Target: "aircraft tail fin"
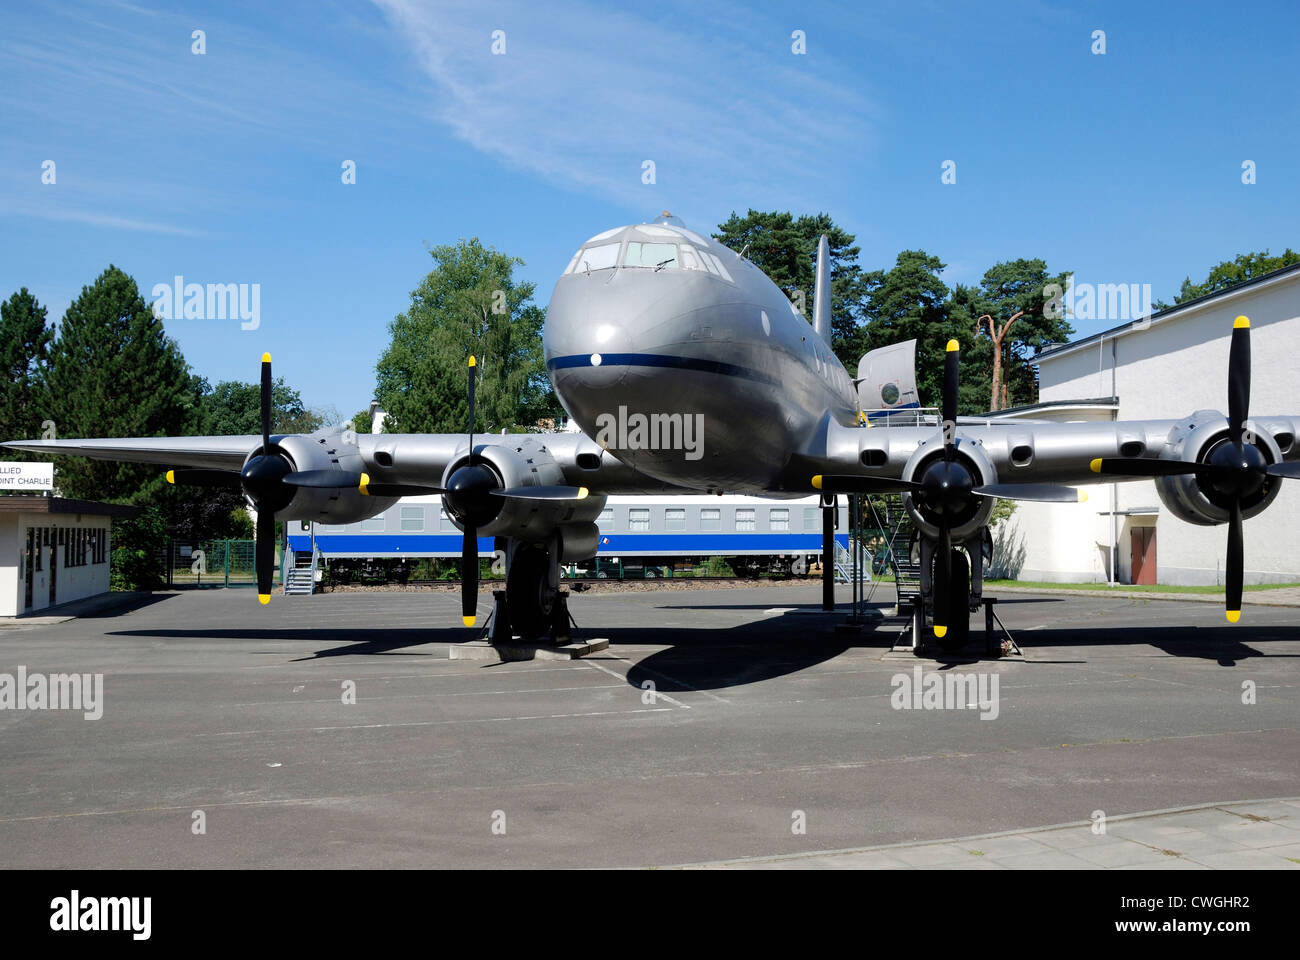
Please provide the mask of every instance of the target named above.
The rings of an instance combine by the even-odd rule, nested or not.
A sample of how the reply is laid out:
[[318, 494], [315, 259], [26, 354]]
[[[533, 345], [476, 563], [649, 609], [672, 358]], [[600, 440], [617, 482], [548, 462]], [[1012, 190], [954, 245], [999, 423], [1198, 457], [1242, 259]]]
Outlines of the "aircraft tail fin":
[[831, 290], [829, 244], [826, 235], [819, 237], [817, 257], [814, 296], [813, 325], [814, 329], [828, 345], [831, 341]]

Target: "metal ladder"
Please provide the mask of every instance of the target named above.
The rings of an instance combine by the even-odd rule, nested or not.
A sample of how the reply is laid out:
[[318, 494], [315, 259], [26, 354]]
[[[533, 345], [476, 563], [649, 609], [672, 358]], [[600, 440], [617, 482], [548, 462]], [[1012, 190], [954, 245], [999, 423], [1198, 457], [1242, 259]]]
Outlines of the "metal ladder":
[[317, 552], [311, 552], [294, 552], [293, 557], [293, 565], [287, 569], [283, 586], [283, 595], [309, 595], [315, 592], [315, 575], [317, 567]]

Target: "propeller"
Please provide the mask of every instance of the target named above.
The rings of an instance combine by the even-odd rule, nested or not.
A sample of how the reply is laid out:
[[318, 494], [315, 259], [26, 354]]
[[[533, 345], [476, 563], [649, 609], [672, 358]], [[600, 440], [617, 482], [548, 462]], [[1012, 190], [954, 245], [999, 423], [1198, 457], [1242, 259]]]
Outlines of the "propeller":
[[976, 485], [974, 475], [965, 462], [955, 457], [957, 410], [960, 371], [960, 345], [955, 338], [946, 343], [941, 405], [942, 459], [929, 463], [918, 481], [890, 478], [849, 475], [824, 475], [812, 477], [813, 488], [826, 492], [847, 494], [911, 492], [937, 517], [938, 536], [937, 559], [934, 570], [934, 633], [940, 639], [946, 635], [949, 623], [949, 586], [951, 579], [952, 526], [954, 518], [969, 510], [973, 496], [1045, 502], [1083, 502], [1088, 494], [1075, 488], [1051, 484], [1006, 482]]
[[1259, 492], [1268, 477], [1300, 479], [1300, 461], [1268, 463], [1257, 446], [1246, 441], [1251, 376], [1250, 321], [1246, 316], [1238, 316], [1233, 323], [1228, 368], [1228, 442], [1214, 446], [1207, 462], [1134, 458], [1098, 458], [1091, 461], [1090, 468], [1094, 473], [1145, 478], [1193, 474], [1214, 493], [1227, 500], [1229, 517], [1225, 571], [1225, 614], [1228, 621], [1236, 623], [1240, 618], [1244, 563], [1243, 554], [1242, 503]]

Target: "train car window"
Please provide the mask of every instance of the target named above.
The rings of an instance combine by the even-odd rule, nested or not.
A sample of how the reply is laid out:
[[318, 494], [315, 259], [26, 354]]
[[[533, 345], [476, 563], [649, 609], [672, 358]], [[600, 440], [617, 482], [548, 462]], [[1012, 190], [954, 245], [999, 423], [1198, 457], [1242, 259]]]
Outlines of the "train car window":
[[635, 532], [648, 532], [650, 529], [650, 510], [647, 508], [632, 508], [629, 512], [629, 530]]
[[603, 527], [612, 528], [614, 524], [614, 511], [612, 507], [605, 507], [601, 512], [597, 521], [598, 527]]
[[665, 530], [670, 531], [685, 531], [685, 510], [681, 508], [667, 508], [665, 512]]
[[815, 507], [804, 507], [804, 513], [803, 526], [805, 531], [814, 531], [820, 529], [820, 523], [818, 515], [818, 509]]
[[440, 529], [445, 530], [453, 529], [454, 525], [451, 519], [447, 514], [445, 508], [439, 508], [439, 525]]
[[742, 508], [736, 510], [736, 530], [739, 532], [754, 532], [756, 528], [755, 521], [755, 511], [751, 508]]
[[400, 510], [400, 526], [402, 531], [409, 532], [420, 532], [424, 530], [425, 516], [425, 508], [418, 506], [402, 506]]
[[382, 514], [379, 516], [364, 520], [361, 525], [362, 532], [383, 532], [385, 529], [385, 518]]
[[774, 508], [769, 511], [769, 526], [771, 531], [789, 531], [789, 510], [785, 508]]
[[721, 529], [721, 511], [717, 508], [702, 508], [700, 515], [700, 529], [704, 531], [715, 531]]

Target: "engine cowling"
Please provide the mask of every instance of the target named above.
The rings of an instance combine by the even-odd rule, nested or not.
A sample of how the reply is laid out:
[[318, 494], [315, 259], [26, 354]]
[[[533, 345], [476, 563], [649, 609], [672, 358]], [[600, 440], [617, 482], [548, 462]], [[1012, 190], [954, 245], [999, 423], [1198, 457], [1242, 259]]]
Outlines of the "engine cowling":
[[[560, 531], [565, 554], [581, 553], [570, 559], [585, 559], [594, 554], [597, 536], [594, 523], [606, 503], [603, 495], [589, 496], [581, 500], [530, 500], [499, 497], [490, 494], [482, 501], [489, 506], [476, 515], [478, 535], [508, 537], [535, 543], [543, 542]], [[474, 464], [490, 471], [496, 482], [496, 490], [567, 484], [563, 472], [541, 438], [522, 437], [511, 447], [500, 445], [475, 446]], [[453, 474], [469, 463], [467, 451], [452, 461], [444, 473], [441, 486], [451, 488]], [[459, 528], [463, 528], [461, 510], [454, 496], [443, 496], [444, 508]]]
[[[1200, 525], [1215, 525], [1229, 522], [1231, 500], [1215, 491], [1212, 484], [1194, 474], [1156, 478], [1154, 482], [1161, 501], [1174, 515], [1187, 522]], [[1216, 448], [1231, 441], [1225, 416], [1217, 411], [1199, 411], [1186, 421], [1180, 421], [1170, 433], [1168, 447], [1161, 455], [1170, 459], [1208, 463]], [[1277, 496], [1281, 485], [1280, 478], [1264, 477], [1258, 489], [1241, 499], [1242, 518], [1251, 518], [1265, 510]], [[1247, 423], [1249, 438], [1267, 463], [1282, 463], [1283, 455], [1275, 438], [1268, 431], [1258, 430]]]
[[[396, 499], [363, 495], [352, 482], [338, 488], [297, 487], [282, 484], [272, 496], [276, 520], [313, 521], [328, 524], [343, 524], [357, 522], [378, 515], [396, 503]], [[289, 470], [297, 471], [320, 470], [337, 470], [341, 475], [366, 470], [354, 439], [341, 431], [334, 433], [273, 437], [273, 446], [285, 460]], [[246, 463], [261, 453], [260, 447], [249, 454]]]
[[[980, 486], [997, 482], [996, 469], [980, 444], [959, 435], [954, 442], [953, 462], [957, 467], [969, 473], [970, 486]], [[951, 538], [958, 542], [970, 538], [986, 525], [991, 515], [995, 501], [992, 497], [970, 495], [967, 501], [950, 521]], [[901, 476], [905, 479], [920, 482], [928, 470], [943, 459], [943, 447], [941, 443], [928, 443], [917, 447], [908, 460]], [[924, 536], [932, 540], [939, 538], [938, 521], [931, 508], [927, 507], [922, 498], [907, 492], [903, 497], [903, 502], [914, 523]]]

